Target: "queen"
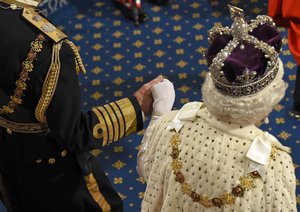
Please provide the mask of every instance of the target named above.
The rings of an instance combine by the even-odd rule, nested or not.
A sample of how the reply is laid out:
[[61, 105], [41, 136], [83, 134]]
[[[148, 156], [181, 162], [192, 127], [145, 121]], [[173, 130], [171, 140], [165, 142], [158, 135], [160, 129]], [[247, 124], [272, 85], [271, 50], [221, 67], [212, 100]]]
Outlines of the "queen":
[[[163, 211], [167, 212], [182, 211], [203, 211], [207, 212], [218, 211], [290, 211], [296, 211], [296, 181], [292, 159], [289, 154], [290, 148], [283, 146], [274, 136], [258, 128], [261, 121], [266, 121], [269, 114], [274, 106], [284, 97], [287, 86], [283, 79], [283, 65], [277, 54], [281, 51], [281, 37], [275, 27], [271, 18], [267, 16], [258, 16], [255, 20], [247, 21], [241, 9], [229, 5], [230, 12], [233, 22], [231, 27], [215, 27], [209, 31], [209, 38], [210, 46], [207, 53], [207, 58], [209, 70], [202, 88], [203, 102], [191, 102], [186, 104], [178, 111], [173, 111], [152, 120], [144, 135], [138, 157], [138, 173], [145, 178], [147, 185], [142, 204], [142, 211]], [[161, 99], [153, 105], [157, 115], [167, 111], [160, 111], [159, 105], [166, 105], [173, 101], [167, 98], [156, 98], [163, 93], [157, 91], [162, 85], [158, 85], [153, 88], [154, 99]], [[167, 89], [172, 90], [170, 85]]]

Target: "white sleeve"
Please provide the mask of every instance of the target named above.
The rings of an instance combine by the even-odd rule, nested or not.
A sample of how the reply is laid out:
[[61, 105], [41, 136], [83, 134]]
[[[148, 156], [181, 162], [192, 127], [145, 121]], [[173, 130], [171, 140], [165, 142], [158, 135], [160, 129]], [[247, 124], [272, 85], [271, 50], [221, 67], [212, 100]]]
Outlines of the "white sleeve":
[[175, 99], [175, 92], [173, 84], [169, 80], [165, 79], [163, 81], [153, 86], [151, 90], [152, 95], [154, 100], [153, 105], [153, 112], [149, 126], [146, 130], [143, 138], [141, 144], [137, 159], [137, 171], [140, 176], [143, 176], [146, 182], [149, 174], [147, 170], [151, 170], [152, 165], [153, 161], [153, 155], [149, 154], [149, 148], [155, 148], [154, 142], [158, 141], [152, 141], [156, 130], [159, 123], [158, 119], [164, 114], [169, 113], [172, 109]]
[[141, 143], [140, 149], [137, 156], [137, 170], [138, 174], [144, 178], [147, 182], [147, 180], [149, 173], [145, 170], [151, 170], [152, 162], [153, 164], [153, 159], [149, 156], [148, 152], [151, 145], [153, 136], [156, 129], [157, 124], [156, 121], [158, 120], [151, 120], [149, 125], [146, 130]]
[[269, 166], [271, 167], [268, 172], [268, 177], [266, 187], [266, 193], [267, 191], [266, 200], [266, 211], [274, 211], [274, 208], [276, 208], [276, 211], [284, 211], [295, 212], [297, 211], [296, 206], [296, 182], [295, 169], [292, 160], [291, 156], [287, 153], [279, 150], [275, 160], [271, 160]]

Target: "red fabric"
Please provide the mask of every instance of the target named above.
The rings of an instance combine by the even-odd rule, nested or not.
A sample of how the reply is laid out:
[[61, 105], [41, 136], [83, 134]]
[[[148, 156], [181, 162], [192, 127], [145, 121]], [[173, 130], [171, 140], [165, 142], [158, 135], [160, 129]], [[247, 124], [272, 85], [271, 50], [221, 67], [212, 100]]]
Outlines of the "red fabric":
[[133, 4], [136, 4], [137, 9], [138, 8], [142, 7], [141, 6], [140, 0], [138, 3], [136, 0], [132, 1], [134, 0], [116, 0], [119, 2], [123, 4], [127, 7], [129, 8], [133, 8]]
[[288, 41], [289, 47], [298, 65], [300, 65], [300, 1], [298, 0], [268, 0], [268, 15], [272, 17], [277, 25], [280, 26], [288, 28]]
[[299, 67], [300, 65], [300, 18], [297, 22], [291, 21], [293, 22], [290, 22], [291, 27], [289, 28], [288, 33], [288, 41], [289, 47]]

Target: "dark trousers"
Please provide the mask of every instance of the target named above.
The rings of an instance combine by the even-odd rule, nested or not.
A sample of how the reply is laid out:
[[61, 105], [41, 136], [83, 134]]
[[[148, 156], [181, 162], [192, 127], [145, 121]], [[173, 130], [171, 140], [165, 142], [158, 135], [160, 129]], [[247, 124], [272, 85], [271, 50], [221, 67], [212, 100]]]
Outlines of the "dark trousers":
[[299, 111], [300, 113], [300, 66], [298, 66], [297, 69], [296, 78], [294, 90], [294, 110]]

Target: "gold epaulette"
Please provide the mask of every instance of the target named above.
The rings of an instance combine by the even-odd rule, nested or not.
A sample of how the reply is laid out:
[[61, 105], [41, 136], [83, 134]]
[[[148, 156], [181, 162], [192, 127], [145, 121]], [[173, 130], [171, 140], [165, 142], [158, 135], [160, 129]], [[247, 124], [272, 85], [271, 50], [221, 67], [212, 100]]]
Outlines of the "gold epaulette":
[[85, 74], [86, 72], [86, 70], [83, 63], [81, 56], [80, 56], [78, 48], [76, 47], [74, 43], [67, 39], [63, 41], [65, 42], [65, 43], [69, 45], [73, 52], [75, 56], [76, 72], [78, 75], [81, 72]]
[[46, 19], [40, 15], [33, 9], [35, 8], [24, 8], [23, 11], [22, 16], [29, 22], [36, 27], [52, 40], [56, 43], [68, 37], [67, 36], [67, 35], [62, 32], [52, 24]]

